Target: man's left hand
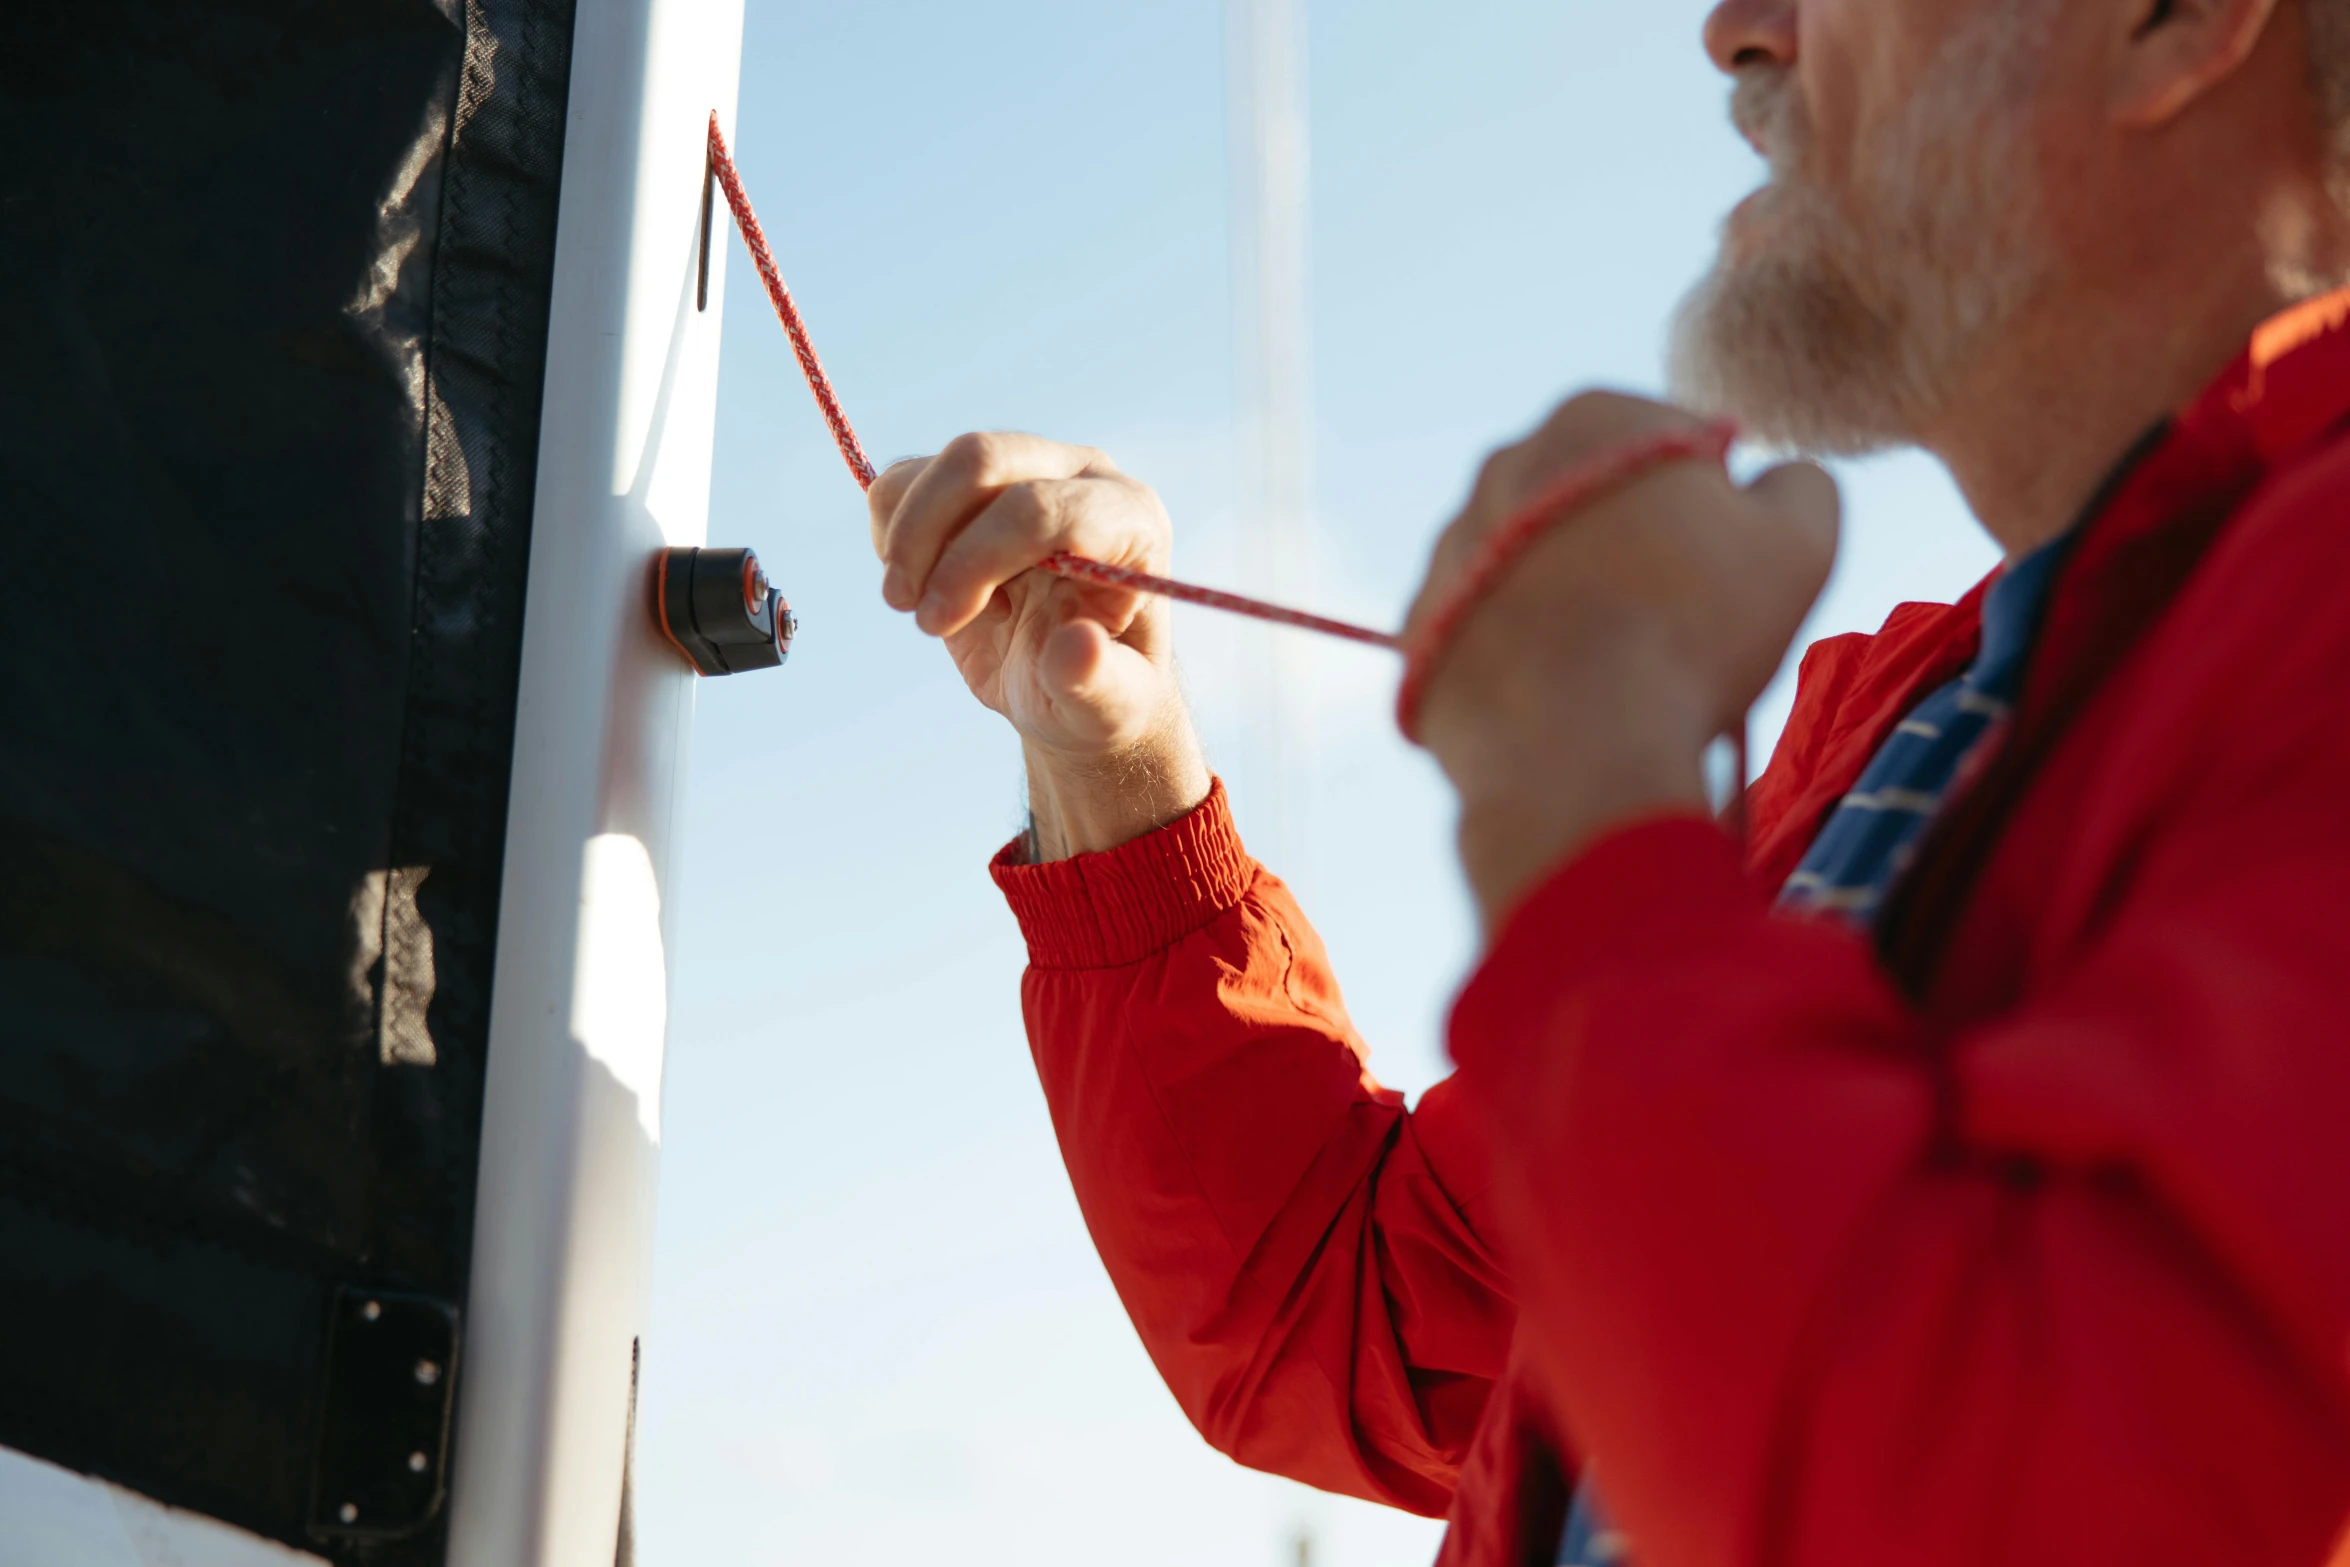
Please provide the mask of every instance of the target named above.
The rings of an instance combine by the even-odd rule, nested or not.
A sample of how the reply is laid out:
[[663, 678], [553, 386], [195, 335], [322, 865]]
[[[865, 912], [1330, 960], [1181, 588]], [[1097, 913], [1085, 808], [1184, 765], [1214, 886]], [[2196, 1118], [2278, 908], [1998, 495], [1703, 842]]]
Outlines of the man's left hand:
[[[1811, 463], [1778, 467], [1743, 489], [1713, 464], [1687, 460], [1654, 470], [1556, 523], [1471, 614], [1435, 671], [1420, 708], [1419, 734], [1460, 793], [1459, 849], [1489, 937], [1547, 870], [1612, 827], [1667, 810], [1704, 808], [1703, 752], [1714, 737], [1730, 732], [1771, 679], [1826, 580], [1836, 546], [1840, 502], [1832, 479]], [[1484, 537], [1552, 481], [1635, 440], [1701, 425], [1692, 415], [1665, 405], [1611, 394], [1584, 394], [1562, 405], [1536, 433], [1488, 460], [1467, 506], [1440, 540], [1406, 635], [1447, 599]]]

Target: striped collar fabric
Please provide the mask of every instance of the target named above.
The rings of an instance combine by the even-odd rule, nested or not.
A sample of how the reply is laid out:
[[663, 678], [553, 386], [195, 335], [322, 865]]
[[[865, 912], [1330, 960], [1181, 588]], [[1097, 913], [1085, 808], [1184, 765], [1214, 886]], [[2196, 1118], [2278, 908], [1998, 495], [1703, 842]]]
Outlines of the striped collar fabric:
[[1890, 888], [1909, 865], [1920, 837], [2014, 707], [2052, 583], [2068, 550], [2070, 535], [2017, 560], [1990, 585], [1983, 602], [1981, 644], [1975, 660], [1960, 676], [1927, 696], [1883, 743], [1852, 790], [1838, 803], [1779, 896], [1782, 908], [1841, 917], [1862, 928], [1870, 927]]

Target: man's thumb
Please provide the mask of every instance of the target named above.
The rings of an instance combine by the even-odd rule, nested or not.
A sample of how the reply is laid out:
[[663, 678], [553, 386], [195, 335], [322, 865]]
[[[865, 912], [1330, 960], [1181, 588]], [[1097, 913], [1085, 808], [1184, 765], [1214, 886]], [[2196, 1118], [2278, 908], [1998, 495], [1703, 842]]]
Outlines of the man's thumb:
[[1789, 523], [1819, 551], [1822, 573], [1833, 559], [1841, 524], [1841, 497], [1834, 479], [1817, 463], [1798, 461], [1774, 467], [1755, 480], [1747, 492]]

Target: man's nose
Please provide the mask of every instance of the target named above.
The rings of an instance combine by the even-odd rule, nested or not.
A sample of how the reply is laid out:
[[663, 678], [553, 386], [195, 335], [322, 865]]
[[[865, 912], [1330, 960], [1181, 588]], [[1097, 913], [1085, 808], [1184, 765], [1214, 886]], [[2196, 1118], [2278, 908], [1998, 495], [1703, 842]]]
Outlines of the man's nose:
[[1794, 0], [1723, 0], [1710, 14], [1704, 28], [1704, 43], [1711, 61], [1725, 74], [1736, 74], [1743, 69], [1756, 66], [1790, 67], [1797, 55], [1797, 5]]

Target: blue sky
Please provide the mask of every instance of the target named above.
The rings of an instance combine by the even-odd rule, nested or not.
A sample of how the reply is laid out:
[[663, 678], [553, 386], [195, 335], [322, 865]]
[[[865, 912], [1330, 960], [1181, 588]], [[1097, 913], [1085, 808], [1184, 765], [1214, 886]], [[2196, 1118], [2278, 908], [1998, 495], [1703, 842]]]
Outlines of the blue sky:
[[[1091, 1250], [1061, 1172], [1018, 1018], [1019, 939], [983, 868], [1020, 819], [1021, 779], [1010, 733], [968, 698], [942, 653], [881, 605], [858, 498], [740, 254], [729, 271], [711, 539], [757, 546], [805, 628], [786, 671], [699, 686], [667, 1078], [660, 1230], [638, 1449], [642, 1560], [842, 1567], [1275, 1567], [1301, 1525], [1315, 1530], [1321, 1567], [1405, 1567], [1433, 1556], [1436, 1526], [1242, 1472], [1201, 1445], [1153, 1375]], [[929, 450], [968, 427], [1017, 427], [1102, 446], [1167, 497], [1185, 575], [1245, 590], [1261, 585], [1236, 541], [1223, 8], [1219, 0], [821, 6], [760, 0], [749, 8], [737, 150], [750, 190], [852, 415], [878, 458]], [[1715, 222], [1758, 176], [1697, 43], [1700, 3], [1355, 0], [1309, 8], [1319, 608], [1393, 622], [1481, 454], [1587, 384], [1655, 390], [1669, 311], [1709, 258]], [[1281, 854], [1324, 932], [1381, 1076], [1414, 1091], [1442, 1075], [1441, 1019], [1471, 942], [1439, 780], [1386, 723], [1394, 669], [1382, 654], [1332, 646], [1312, 654], [1315, 754], [1287, 780], [1299, 826]], [[1873, 627], [1897, 600], [1957, 594], [1994, 560], [1937, 468], [1905, 456], [1845, 467], [1846, 551], [1811, 633]], [[1189, 688], [1247, 831], [1269, 795], [1249, 691], [1269, 635], [1185, 610], [1178, 621]], [[1757, 717], [1766, 737], [1784, 712], [1783, 691]]]

